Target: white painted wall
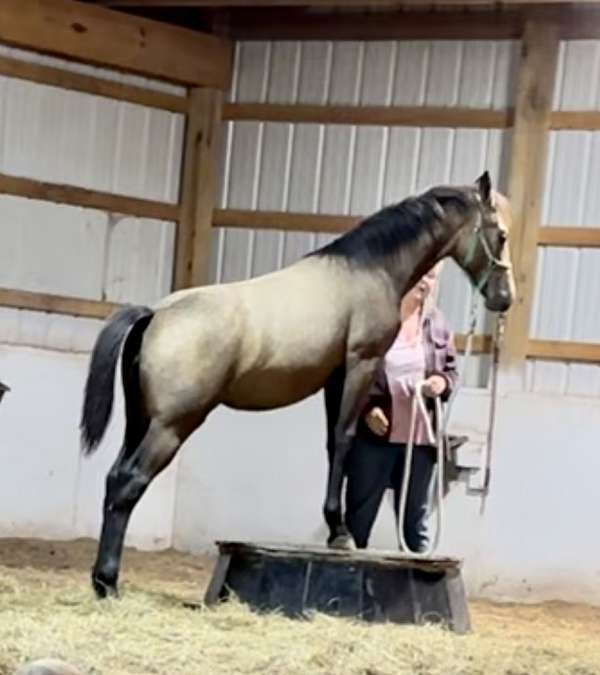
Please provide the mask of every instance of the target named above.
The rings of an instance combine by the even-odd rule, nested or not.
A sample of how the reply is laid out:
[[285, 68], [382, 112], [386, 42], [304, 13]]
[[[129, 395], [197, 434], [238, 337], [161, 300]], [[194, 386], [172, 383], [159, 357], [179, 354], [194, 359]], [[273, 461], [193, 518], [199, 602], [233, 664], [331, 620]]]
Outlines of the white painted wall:
[[[2, 380], [11, 387], [0, 405], [0, 452], [2, 456], [2, 469], [0, 473], [0, 536], [69, 539], [85, 536], [96, 537], [99, 531], [105, 476], [120, 446], [123, 424], [122, 399], [120, 389], [116, 398], [114, 419], [102, 446], [92, 458], [83, 458], [79, 452], [79, 418], [89, 355], [57, 352], [41, 349], [0, 345], [0, 368]], [[163, 548], [171, 544], [175, 487], [174, 466], [152, 485], [132, 519], [128, 540], [130, 544], [144, 548]]]

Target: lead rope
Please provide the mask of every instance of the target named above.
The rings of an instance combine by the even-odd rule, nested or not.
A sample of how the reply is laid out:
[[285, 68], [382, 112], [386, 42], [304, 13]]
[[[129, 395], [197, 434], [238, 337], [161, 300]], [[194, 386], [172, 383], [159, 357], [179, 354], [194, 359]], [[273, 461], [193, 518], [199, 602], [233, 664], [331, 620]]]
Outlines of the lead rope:
[[470, 494], [479, 493], [481, 497], [480, 516], [484, 513], [487, 498], [489, 491], [491, 476], [491, 466], [493, 445], [494, 441], [495, 425], [497, 401], [497, 384], [499, 365], [499, 357], [504, 334], [505, 315], [501, 313], [498, 317], [493, 343], [490, 405], [485, 457], [482, 469], [484, 477], [482, 489], [471, 489]]
[[[473, 291], [471, 302], [469, 321], [469, 329], [466, 337], [465, 354], [462, 367], [459, 372], [458, 381], [447, 403], [445, 416], [442, 412], [442, 405], [439, 397], [434, 398], [438, 423], [435, 435], [432, 428], [430, 419], [424, 401], [422, 389], [425, 381], [419, 381], [416, 386], [412, 402], [408, 441], [406, 446], [403, 476], [399, 500], [399, 506], [396, 513], [396, 529], [398, 545], [405, 553], [411, 556], [421, 558], [431, 557], [440, 542], [444, 521], [443, 498], [444, 476], [444, 442], [447, 435], [447, 428], [453, 403], [463, 380], [467, 363], [472, 353], [472, 342], [476, 329], [478, 313], [478, 295]], [[421, 416], [425, 423], [429, 441], [435, 443], [437, 463], [435, 474], [437, 505], [437, 525], [434, 538], [425, 551], [421, 552], [411, 551], [404, 537], [404, 527], [408, 488], [412, 466], [417, 410], [421, 410]]]
[[[434, 434], [424, 400], [422, 391], [425, 381], [419, 381], [416, 386], [412, 402], [408, 441], [406, 445], [403, 476], [399, 499], [399, 504], [396, 514], [396, 529], [399, 548], [412, 557], [419, 558], [425, 558], [430, 557], [438, 546], [443, 526], [443, 478], [444, 438], [440, 424], [434, 436]], [[435, 536], [425, 551], [417, 552], [410, 549], [404, 537], [404, 525], [409, 482], [412, 464], [417, 415], [417, 411], [421, 411], [421, 416], [425, 424], [429, 442], [435, 443], [437, 456], [437, 466], [435, 472], [436, 491], [438, 504], [437, 513], [437, 524]], [[437, 419], [442, 420], [441, 400], [437, 396], [435, 400]]]

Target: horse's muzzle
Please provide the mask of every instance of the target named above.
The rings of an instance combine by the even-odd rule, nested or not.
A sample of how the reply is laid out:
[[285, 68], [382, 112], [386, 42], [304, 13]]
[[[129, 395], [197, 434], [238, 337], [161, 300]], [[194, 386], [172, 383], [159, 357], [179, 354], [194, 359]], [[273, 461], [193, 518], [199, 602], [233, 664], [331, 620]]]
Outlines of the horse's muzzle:
[[496, 289], [494, 293], [489, 295], [486, 294], [485, 305], [487, 309], [493, 312], [506, 312], [511, 306], [513, 299], [512, 293], [507, 289]]

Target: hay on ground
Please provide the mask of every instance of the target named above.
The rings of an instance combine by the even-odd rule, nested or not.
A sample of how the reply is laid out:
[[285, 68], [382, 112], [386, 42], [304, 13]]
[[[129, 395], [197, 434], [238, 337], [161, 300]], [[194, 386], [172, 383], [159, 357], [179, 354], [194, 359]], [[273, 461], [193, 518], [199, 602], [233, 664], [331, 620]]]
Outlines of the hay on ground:
[[66, 544], [4, 541], [0, 549], [0, 675], [12, 675], [24, 662], [41, 658], [62, 658], [87, 674], [124, 675], [239, 675], [460, 675], [589, 675], [600, 673], [600, 610], [556, 604], [530, 607], [471, 603], [473, 634], [460, 637], [438, 627], [375, 625], [318, 615], [307, 621], [290, 620], [277, 615], [256, 615], [237, 602], [230, 602], [213, 609], [188, 609], [183, 602], [200, 600], [210, 573], [210, 560], [172, 553], [158, 554], [127, 553], [123, 570], [123, 595], [118, 601], [95, 601], [89, 585], [89, 566], [96, 549], [91, 541]]

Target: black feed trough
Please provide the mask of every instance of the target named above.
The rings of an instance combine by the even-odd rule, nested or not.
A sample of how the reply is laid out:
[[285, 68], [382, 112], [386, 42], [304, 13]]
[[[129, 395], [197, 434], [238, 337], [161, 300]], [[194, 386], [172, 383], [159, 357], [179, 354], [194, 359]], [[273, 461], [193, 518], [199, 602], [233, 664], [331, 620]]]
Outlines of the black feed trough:
[[372, 622], [388, 622], [418, 625], [428, 623], [442, 624], [459, 634], [470, 630], [468, 607], [461, 575], [461, 561], [445, 557], [435, 557], [425, 560], [415, 559], [398, 552], [378, 551], [341, 551], [320, 547], [314, 547], [218, 541], [219, 557], [205, 596], [205, 603], [210, 606], [233, 595], [256, 611], [278, 611], [288, 617], [301, 618], [315, 611]]

